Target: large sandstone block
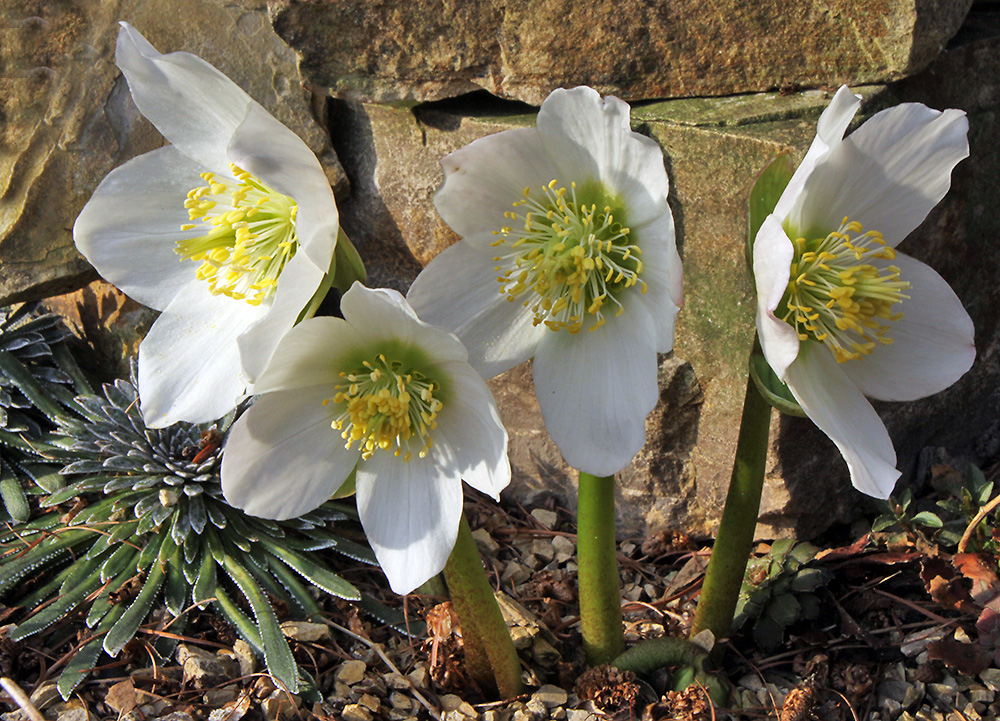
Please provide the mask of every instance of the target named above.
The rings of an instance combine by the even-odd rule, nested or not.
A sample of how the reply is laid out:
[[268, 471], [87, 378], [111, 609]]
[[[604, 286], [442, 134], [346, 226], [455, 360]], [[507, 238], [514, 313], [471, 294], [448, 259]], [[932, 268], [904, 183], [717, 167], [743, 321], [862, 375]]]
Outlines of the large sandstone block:
[[[718, 521], [729, 479], [745, 385], [747, 356], [753, 336], [754, 297], [743, 263], [746, 197], [755, 175], [775, 154], [787, 150], [799, 159], [813, 138], [816, 120], [832, 93], [811, 91], [785, 96], [775, 93], [730, 98], [675, 100], [632, 108], [633, 127], [656, 138], [663, 147], [672, 186], [669, 200], [676, 219], [685, 275], [686, 304], [679, 317], [675, 353], [660, 360], [661, 402], [647, 422], [647, 446], [619, 476], [620, 528], [627, 534], [676, 525], [690, 531], [710, 532]], [[879, 404], [899, 453], [903, 484], [914, 482], [921, 452], [941, 446], [979, 460], [995, 455], [1000, 398], [996, 277], [1000, 277], [1000, 256], [984, 251], [999, 233], [995, 214], [1000, 158], [996, 145], [1000, 40], [993, 37], [949, 51], [923, 75], [902, 85], [857, 87], [866, 98], [863, 112], [869, 114], [897, 102], [916, 100], [938, 107], [956, 105], [970, 112], [972, 158], [959, 166], [950, 195], [903, 245], [903, 249], [937, 268], [964, 300], [976, 324], [979, 359], [972, 371], [950, 390], [926, 400], [904, 404]], [[442, 178], [438, 159], [478, 137], [533, 122], [532, 115], [499, 113], [504, 106], [483, 107], [470, 99], [409, 109], [375, 104], [338, 103], [334, 128], [345, 164], [352, 170], [353, 197], [343, 206], [345, 223], [377, 281], [404, 290], [420, 268], [457, 238], [433, 210], [432, 197]], [[770, 535], [794, 532], [807, 537], [855, 514], [865, 498], [850, 488], [846, 467], [833, 445], [808, 420], [775, 416], [759, 534]], [[575, 478], [546, 434], [531, 384], [530, 366], [524, 364], [491, 382], [510, 434], [515, 494], [525, 498], [550, 491], [575, 504]]]
[[302, 73], [310, 83], [329, 88], [335, 97], [380, 102], [435, 100], [482, 88], [501, 96], [538, 104], [554, 88], [586, 84], [627, 99], [721, 95], [793, 87], [883, 82], [914, 73], [926, 66], [956, 33], [973, 0], [854, 0], [763, 2], [756, 0], [626, 0], [584, 3], [565, 0], [273, 0], [272, 15], [277, 32], [300, 53]]
[[10, 16], [0, 24], [0, 213], [0, 304], [50, 295], [76, 288], [97, 276], [72, 245], [73, 221], [101, 179], [115, 166], [163, 144], [161, 136], [137, 113], [113, 59], [119, 20], [131, 21], [160, 51], [185, 50], [198, 54], [218, 67], [303, 138], [323, 162], [333, 183], [346, 190], [346, 179], [322, 127], [312, 118], [311, 96], [300, 87], [294, 53], [273, 33], [262, 1], [248, 0], [223, 4], [208, 0], [172, 0], [168, 8], [154, 0], [67, 0], [55, 3], [42, 0], [27, 0], [6, 11]]

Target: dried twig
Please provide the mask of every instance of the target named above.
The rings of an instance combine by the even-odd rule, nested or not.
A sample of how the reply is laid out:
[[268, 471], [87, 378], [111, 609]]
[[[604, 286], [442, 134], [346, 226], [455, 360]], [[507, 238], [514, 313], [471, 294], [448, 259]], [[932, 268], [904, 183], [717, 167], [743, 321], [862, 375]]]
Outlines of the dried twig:
[[0, 685], [5, 690], [24, 713], [28, 716], [31, 721], [45, 721], [43, 716], [30, 700], [23, 690], [10, 677], [0, 677]]
[[983, 519], [1000, 504], [1000, 494], [995, 497], [979, 510], [965, 530], [958, 544], [958, 553], [964, 553], [973, 533]]

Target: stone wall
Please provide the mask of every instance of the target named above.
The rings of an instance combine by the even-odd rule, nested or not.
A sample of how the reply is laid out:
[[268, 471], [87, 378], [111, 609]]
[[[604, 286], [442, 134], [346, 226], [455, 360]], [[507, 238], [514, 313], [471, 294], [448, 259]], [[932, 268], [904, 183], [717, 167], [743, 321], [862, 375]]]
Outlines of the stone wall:
[[[901, 484], [921, 482], [920, 458], [933, 456], [937, 447], [980, 462], [998, 456], [1000, 375], [997, 357], [1000, 260], [990, 251], [1000, 232], [994, 207], [1000, 194], [1000, 14], [990, 5], [954, 0], [791, 2], [780, 3], [633, 0], [596, 6], [585, 18], [561, 0], [409, 0], [284, 0], [272, 3], [169, 0], [170, 11], [150, 0], [76, 0], [54, 9], [41, 2], [5, 32], [3, 48], [22, 45], [20, 68], [8, 57], [2, 74], [5, 126], [0, 205], [0, 295], [7, 299], [37, 297], [89, 280], [88, 269], [72, 250], [69, 230], [79, 209], [107, 170], [161, 142], [134, 110], [112, 60], [116, 20], [129, 20], [161, 50], [187, 49], [218, 65], [318, 151], [338, 194], [343, 224], [369, 266], [372, 282], [405, 290], [422, 266], [457, 238], [432, 209], [431, 197], [441, 181], [440, 158], [480, 136], [533, 123], [534, 106], [554, 87], [584, 83], [631, 100], [633, 127], [659, 141], [664, 151], [685, 274], [686, 304], [679, 318], [676, 350], [660, 362], [661, 403], [649, 418], [647, 446], [619, 478], [621, 532], [631, 535], [670, 526], [697, 533], [714, 529], [728, 483], [753, 329], [754, 296], [744, 270], [745, 199], [754, 176], [778, 151], [801, 157], [812, 138], [816, 120], [839, 83], [847, 82], [864, 96], [863, 115], [906, 100], [965, 109], [970, 115], [972, 157], [957, 168], [951, 193], [902, 247], [933, 266], [952, 284], [976, 323], [979, 358], [969, 374], [945, 393], [911, 404], [880, 404], [905, 472]], [[760, 534], [813, 534], [855, 515], [864, 498], [850, 488], [845, 465], [831, 444], [808, 420], [774, 416]], [[551, 491], [572, 509], [575, 481], [543, 428], [526, 365], [491, 382], [510, 434], [515, 480], [509, 492], [525, 500]], [[190, 19], [181, 26], [168, 19], [180, 12]]]

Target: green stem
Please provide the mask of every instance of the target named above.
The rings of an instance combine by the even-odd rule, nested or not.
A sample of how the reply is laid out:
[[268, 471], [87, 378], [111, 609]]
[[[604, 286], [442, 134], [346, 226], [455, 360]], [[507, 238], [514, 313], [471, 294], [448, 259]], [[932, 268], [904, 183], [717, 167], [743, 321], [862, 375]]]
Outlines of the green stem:
[[771, 407], [760, 393], [752, 378], [748, 378], [747, 387], [731, 481], [722, 518], [700, 595], [691, 633], [692, 637], [704, 629], [710, 629], [717, 639], [729, 637], [737, 603], [752, 545], [759, 512], [768, 444]]
[[623, 652], [624, 646], [619, 575], [616, 555], [614, 477], [599, 477], [580, 471], [578, 499], [578, 539], [577, 543], [579, 599], [584, 649], [587, 662], [592, 666], [609, 663]]
[[483, 567], [479, 553], [466, 520], [463, 514], [455, 546], [444, 569], [452, 603], [462, 629], [467, 670], [484, 691], [497, 690], [502, 698], [510, 698], [519, 695], [522, 691], [520, 663], [509, 632]]

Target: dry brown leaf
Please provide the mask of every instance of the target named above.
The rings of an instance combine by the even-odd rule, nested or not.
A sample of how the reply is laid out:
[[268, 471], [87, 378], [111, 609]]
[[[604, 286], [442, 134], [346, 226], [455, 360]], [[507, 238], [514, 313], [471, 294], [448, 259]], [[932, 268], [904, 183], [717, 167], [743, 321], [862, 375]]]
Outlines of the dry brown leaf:
[[972, 600], [963, 578], [957, 574], [955, 567], [945, 559], [939, 557], [923, 558], [920, 575], [927, 591], [936, 602], [949, 609], [960, 609]]
[[126, 715], [136, 708], [138, 704], [138, 696], [132, 679], [128, 678], [110, 687], [104, 700], [104, 703], [119, 713], [119, 717]]
[[948, 666], [971, 676], [977, 675], [990, 666], [990, 653], [982, 646], [960, 642], [953, 639], [943, 639], [931, 642], [927, 647], [928, 660], [941, 660]]

